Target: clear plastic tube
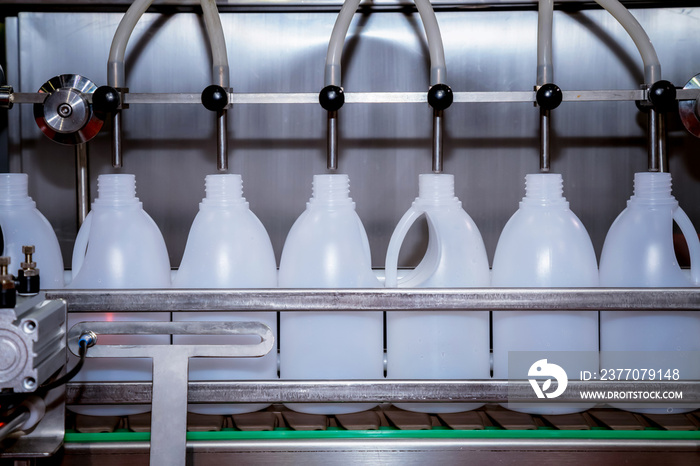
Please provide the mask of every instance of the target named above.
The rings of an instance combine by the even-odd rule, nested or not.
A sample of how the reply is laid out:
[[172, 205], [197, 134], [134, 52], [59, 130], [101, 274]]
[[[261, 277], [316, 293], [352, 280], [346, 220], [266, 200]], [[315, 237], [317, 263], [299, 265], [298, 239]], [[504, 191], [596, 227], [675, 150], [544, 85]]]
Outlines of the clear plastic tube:
[[329, 43], [326, 59], [325, 78], [325, 86], [332, 85], [341, 86], [341, 64], [342, 52], [346, 36], [351, 22], [361, 0], [346, 0], [343, 5], [334, 25]]
[[108, 62], [108, 84], [114, 88], [126, 87], [124, 63], [126, 47], [135, 26], [143, 14], [150, 6], [153, 0], [135, 0], [127, 11], [119, 24], [111, 45]]
[[446, 69], [444, 51], [442, 40], [439, 27], [435, 13], [429, 0], [414, 0], [422, 21], [426, 34], [429, 50], [431, 64], [430, 83], [432, 85], [446, 82]]
[[628, 33], [640, 52], [644, 65], [645, 80], [646, 84], [651, 84], [661, 79], [661, 67], [658, 56], [648, 36], [642, 27], [633, 15], [617, 0], [596, 0], [596, 2], [608, 11], [620, 24]]
[[553, 74], [552, 43], [553, 7], [553, 0], [540, 0], [538, 8], [538, 24], [537, 47], [537, 85], [541, 86], [544, 84], [554, 82]]
[[225, 88], [230, 88], [229, 81], [229, 66], [227, 54], [225, 38], [221, 21], [216, 4], [215, 0], [201, 0], [201, 4], [205, 24], [212, 51], [213, 65], [213, 82]]

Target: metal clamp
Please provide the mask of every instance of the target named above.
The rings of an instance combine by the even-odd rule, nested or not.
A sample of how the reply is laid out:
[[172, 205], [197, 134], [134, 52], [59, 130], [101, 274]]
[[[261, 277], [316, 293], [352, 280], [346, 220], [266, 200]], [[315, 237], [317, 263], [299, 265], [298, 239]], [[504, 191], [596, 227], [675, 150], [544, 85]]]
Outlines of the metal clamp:
[[[136, 357], [153, 359], [152, 415], [150, 465], [185, 465], [187, 408], [188, 370], [189, 357], [262, 357], [272, 349], [275, 339], [270, 327], [258, 322], [81, 322], [72, 327], [68, 334], [68, 346], [72, 353], [78, 355], [78, 340], [83, 333], [91, 331], [97, 334], [98, 344], [89, 350], [87, 357]], [[99, 345], [100, 334], [119, 335], [255, 335], [261, 337], [261, 342], [253, 345]]]

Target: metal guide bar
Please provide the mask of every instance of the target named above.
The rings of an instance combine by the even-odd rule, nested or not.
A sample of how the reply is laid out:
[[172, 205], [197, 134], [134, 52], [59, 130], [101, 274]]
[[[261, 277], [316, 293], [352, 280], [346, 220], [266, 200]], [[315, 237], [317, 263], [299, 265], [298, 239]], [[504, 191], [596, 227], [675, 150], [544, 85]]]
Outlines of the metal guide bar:
[[[318, 104], [318, 93], [230, 93], [229, 98], [230, 104]], [[454, 103], [496, 103], [519, 102], [535, 102], [535, 91], [497, 91], [495, 92], [454, 92]], [[427, 92], [351, 92], [345, 94], [345, 101], [350, 104], [361, 103], [427, 103]], [[645, 90], [597, 90], [563, 91], [563, 101], [576, 102], [589, 101], [628, 101], [645, 100]], [[201, 93], [127, 93], [124, 97], [124, 104], [201, 104]], [[12, 93], [10, 99], [13, 104], [31, 104], [42, 103], [48, 94], [42, 93]], [[700, 89], [677, 89], [677, 100], [694, 100], [700, 95]]]
[[[534, 395], [529, 381], [487, 380], [329, 380], [271, 380], [267, 381], [232, 381], [188, 382], [188, 403], [223, 403], [238, 402], [249, 403], [320, 402], [454, 402], [504, 403], [513, 400], [532, 402]], [[579, 391], [683, 391], [682, 399], [665, 399], [658, 402], [666, 404], [685, 404], [700, 403], [700, 381], [585, 381], [569, 380], [566, 392], [555, 399], [548, 399], [546, 403], [595, 403], [595, 400], [582, 400]], [[67, 384], [66, 404], [142, 404], [151, 403], [152, 384], [148, 382], [80, 382]], [[620, 403], [642, 403], [639, 399], [620, 399]]]
[[66, 301], [68, 312], [191, 311], [332, 311], [336, 310], [379, 311], [401, 310], [414, 311], [430, 309], [451, 310], [617, 310], [652, 310], [658, 312], [685, 310], [700, 310], [700, 288], [447, 288], [443, 289], [244, 289], [220, 290], [157, 289], [141, 290], [46, 290], [46, 299], [62, 299]]

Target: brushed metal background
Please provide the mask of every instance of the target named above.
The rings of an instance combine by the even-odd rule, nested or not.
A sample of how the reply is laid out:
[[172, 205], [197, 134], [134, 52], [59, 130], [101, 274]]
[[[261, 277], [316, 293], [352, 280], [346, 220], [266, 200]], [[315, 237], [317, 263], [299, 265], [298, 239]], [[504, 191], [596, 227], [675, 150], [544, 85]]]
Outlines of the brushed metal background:
[[[394, 226], [417, 194], [417, 176], [430, 170], [432, 119], [428, 104], [347, 104], [340, 112], [340, 172], [350, 174], [351, 193], [370, 239], [374, 267], [383, 267], [385, 251]], [[252, 105], [236, 105], [229, 115], [230, 172], [243, 174], [245, 198], [268, 230], [278, 259], [287, 233], [310, 196], [312, 174], [325, 173], [325, 113], [318, 104]], [[179, 265], [189, 228], [204, 192], [204, 175], [216, 172], [214, 115], [199, 105], [134, 105], [124, 112], [124, 172], [137, 174], [137, 194], [165, 235], [173, 268]], [[524, 193], [524, 174], [538, 171], [538, 110], [531, 104], [454, 104], [446, 113], [445, 172], [455, 174], [457, 194], [481, 230], [491, 261], [500, 232]], [[565, 195], [591, 235], [596, 250], [599, 254], [607, 230], [631, 194], [633, 172], [646, 170], [646, 120], [631, 102], [565, 103], [553, 113], [553, 172], [563, 173]], [[235, 92], [318, 92], [323, 86], [325, 54], [336, 13], [291, 11], [222, 14], [231, 68], [231, 82]], [[532, 90], [536, 76], [536, 11], [441, 11], [437, 13], [445, 46], [448, 82], [455, 91]], [[8, 26], [8, 58], [19, 52], [16, 91], [34, 92], [51, 77], [65, 73], [83, 74], [99, 85], [106, 84], [107, 56], [121, 13], [19, 13], [14, 38]], [[418, 15], [388, 10], [356, 15], [348, 35], [343, 58], [343, 85], [346, 91], [427, 91], [429, 66], [423, 31]], [[594, 9], [576, 13], [555, 12], [554, 35], [555, 82], [564, 90], [637, 88], [643, 80], [641, 59], [627, 34], [606, 12]], [[138, 23], [127, 49], [127, 84], [132, 92], [199, 92], [210, 83], [210, 54], [201, 17], [191, 13], [168, 15], [149, 13]], [[11, 154], [11, 166], [30, 174], [30, 194], [55, 228], [68, 268], [77, 228], [73, 148], [55, 144], [42, 135], [33, 120], [31, 105], [21, 105], [10, 120]], [[700, 71], [700, 8], [633, 9], [657, 49], [665, 78], [680, 86]], [[700, 141], [687, 134], [675, 115], [669, 121], [669, 154], [675, 195], [694, 223], [700, 228]], [[109, 133], [103, 130], [89, 145], [91, 195], [95, 197], [97, 175], [117, 172], [110, 167]], [[425, 226], [419, 226], [406, 238], [401, 264], [416, 265], [425, 247]]]

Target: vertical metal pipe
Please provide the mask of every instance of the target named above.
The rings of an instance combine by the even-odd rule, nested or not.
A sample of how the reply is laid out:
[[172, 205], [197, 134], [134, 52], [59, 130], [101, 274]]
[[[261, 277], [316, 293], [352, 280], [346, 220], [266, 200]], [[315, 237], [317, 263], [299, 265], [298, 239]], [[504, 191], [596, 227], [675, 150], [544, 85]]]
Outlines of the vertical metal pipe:
[[653, 107], [649, 112], [648, 117], [648, 171], [653, 172], [657, 172], [661, 169], [660, 165], [659, 148], [659, 129], [658, 120], [659, 114]]
[[225, 109], [217, 112], [217, 171], [224, 171], [228, 170], [228, 148], [227, 125], [227, 111]]
[[80, 227], [84, 221], [89, 211], [89, 180], [88, 157], [87, 143], [82, 143], [75, 146], [76, 166], [76, 179], [78, 227]]
[[667, 146], [666, 113], [659, 113], [657, 117], [657, 127], [658, 141], [657, 148], [659, 159], [659, 171], [664, 172], [669, 172]]
[[114, 113], [112, 121], [112, 166], [115, 168], [122, 168], [122, 157], [121, 134], [121, 110]]
[[337, 111], [328, 111], [327, 136], [327, 170], [337, 170], [338, 166], [338, 115]]
[[440, 174], [443, 170], [443, 110], [433, 110], [433, 136], [432, 159], [432, 172]]
[[550, 110], [540, 109], [540, 172], [546, 173], [550, 171], [551, 149], [551, 125]]

